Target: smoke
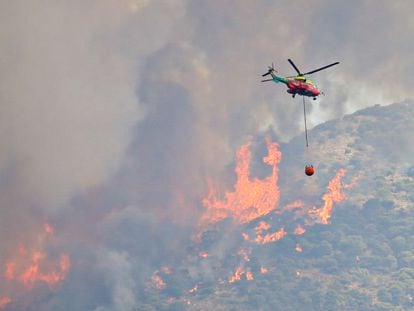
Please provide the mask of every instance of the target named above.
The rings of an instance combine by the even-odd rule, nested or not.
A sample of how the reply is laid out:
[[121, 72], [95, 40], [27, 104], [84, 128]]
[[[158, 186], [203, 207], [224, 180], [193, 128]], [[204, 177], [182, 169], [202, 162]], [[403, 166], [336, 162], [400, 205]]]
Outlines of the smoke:
[[109, 308], [103, 307], [98, 307], [95, 311], [116, 310], [132, 310], [136, 305], [135, 293], [136, 289], [135, 282], [131, 274], [132, 270], [131, 263], [128, 258], [128, 254], [124, 252], [120, 253], [114, 252], [110, 250], [102, 254], [105, 261], [100, 268], [104, 271], [107, 271], [107, 278], [106, 282], [112, 287], [110, 290], [113, 296], [110, 298], [113, 304]]
[[[75, 191], [101, 182], [116, 166], [128, 140], [128, 129], [137, 118], [137, 107], [133, 86], [136, 80], [132, 61], [125, 57], [118, 46], [112, 46], [111, 39], [121, 26], [111, 15], [110, 7], [84, 7], [77, 3], [66, 4], [46, 1], [41, 4], [29, 5], [21, 1], [2, 4], [2, 22], [1, 41], [5, 43], [2, 50], [1, 102], [3, 110], [1, 116], [2, 132], [2, 152], [1, 167], [8, 167], [11, 162], [18, 162], [23, 175], [19, 182], [20, 192], [34, 194], [45, 208], [58, 209]], [[102, 21], [109, 19], [108, 27], [102, 28]]]
[[[247, 1], [121, 0], [59, 2], [44, 0], [35, 4], [22, 1], [0, 3], [0, 100], [2, 111], [0, 115], [0, 228], [2, 236], [0, 263], [2, 268], [19, 243], [30, 244], [45, 221], [51, 220], [57, 231], [55, 239], [44, 246], [44, 250], [69, 253], [71, 267], [68, 276], [41, 307], [50, 309], [69, 300], [76, 300], [76, 309], [129, 310], [138, 304], [147, 280], [160, 266], [180, 261], [185, 255], [191, 232], [203, 211], [201, 198], [206, 195], [206, 176], [226, 183], [231, 177], [234, 150], [251, 135], [257, 135], [271, 127], [280, 140], [287, 140], [302, 131], [301, 103], [289, 97], [283, 85], [260, 84], [260, 76], [273, 61], [280, 74], [292, 75], [293, 71], [285, 60], [291, 57], [304, 72], [337, 60], [341, 65], [317, 74], [313, 78], [328, 96], [313, 104], [310, 121], [314, 124], [370, 104], [398, 101], [411, 96], [413, 61], [411, 3], [404, 1], [375, 1], [336, 3], [321, 0], [292, 2]], [[91, 295], [78, 293], [85, 285]]]
[[413, 4], [402, 1], [390, 3], [383, 1], [378, 2], [370, 1], [349, 1], [345, 3], [337, 3], [326, 1], [321, 1], [314, 7], [311, 30], [307, 37], [309, 49], [308, 57], [323, 62], [333, 57], [341, 62], [340, 67], [317, 75], [318, 82], [322, 83], [329, 98], [321, 103], [320, 109], [328, 111], [326, 118], [341, 116], [344, 112], [349, 113], [373, 104], [387, 104], [404, 100], [413, 97], [407, 91], [413, 81], [408, 72], [412, 66], [410, 58], [414, 48], [410, 41], [412, 34], [413, 22], [408, 16]]

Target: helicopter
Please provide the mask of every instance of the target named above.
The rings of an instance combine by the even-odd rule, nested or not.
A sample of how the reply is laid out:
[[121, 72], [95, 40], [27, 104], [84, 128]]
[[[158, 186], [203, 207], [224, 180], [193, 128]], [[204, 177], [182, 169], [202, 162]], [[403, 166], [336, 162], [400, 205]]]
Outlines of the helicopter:
[[340, 63], [336, 62], [319, 68], [305, 73], [301, 73], [300, 71], [291, 59], [288, 59], [288, 61], [299, 75], [293, 76], [284, 77], [276, 75], [277, 71], [274, 69], [274, 65], [268, 67], [268, 72], [267, 72], [261, 76], [264, 77], [270, 75], [272, 76], [272, 79], [266, 79], [261, 81], [264, 82], [272, 81], [276, 83], [280, 82], [286, 84], [288, 88], [287, 92], [292, 94], [293, 99], [297, 93], [298, 94], [304, 96], [311, 97], [315, 100], [320, 94], [324, 94], [313, 84], [313, 82], [305, 77], [306, 76], [328, 68]]
[[[277, 71], [274, 69], [274, 65], [268, 67], [268, 71], [261, 76], [264, 77], [271, 75], [272, 79], [266, 79], [261, 81], [264, 82], [272, 81], [276, 83], [282, 82], [282, 83], [286, 84], [288, 88], [287, 92], [291, 94], [294, 99], [296, 94], [302, 95], [303, 102], [304, 124], [305, 129], [305, 133], [306, 147], [308, 148], [309, 145], [308, 140], [308, 133], [307, 128], [306, 115], [305, 96], [312, 97], [314, 101], [320, 94], [324, 94], [313, 84], [313, 82], [305, 77], [306, 76], [328, 68], [333, 66], [339, 64], [339, 62], [332, 63], [328, 65], [319, 68], [305, 73], [301, 73], [300, 71], [291, 59], [288, 59], [288, 61], [298, 74], [296, 76], [292, 76], [284, 77], [276, 75]], [[308, 176], [312, 176], [315, 172], [313, 165], [305, 165], [305, 174]]]

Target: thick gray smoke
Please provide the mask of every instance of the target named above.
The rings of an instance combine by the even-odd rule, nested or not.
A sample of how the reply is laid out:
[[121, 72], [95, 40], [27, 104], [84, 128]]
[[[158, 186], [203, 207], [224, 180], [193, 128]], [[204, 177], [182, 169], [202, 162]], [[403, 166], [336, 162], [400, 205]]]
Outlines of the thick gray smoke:
[[[312, 105], [310, 120], [312, 125], [374, 103], [391, 103], [410, 97], [413, 81], [413, 21], [410, 15], [414, 5], [407, 1], [246, 1], [125, 0], [61, 1], [44, 0], [37, 3], [17, 0], [0, 2], [0, 194], [1, 270], [19, 243], [31, 243], [46, 220], [56, 227], [55, 249], [67, 252], [71, 259], [71, 270], [59, 288], [53, 290], [50, 300], [36, 300], [45, 311], [72, 302], [66, 310], [132, 310], [139, 302], [147, 281], [155, 270], [164, 265], [171, 265], [184, 257], [192, 229], [196, 225], [208, 178], [225, 181], [234, 150], [249, 137], [272, 128], [281, 140], [287, 140], [300, 132], [302, 127], [301, 101], [288, 96], [285, 85], [260, 83], [261, 75], [273, 61], [280, 75], [294, 74], [286, 60], [291, 57], [304, 72], [337, 60], [341, 65], [316, 74], [312, 78], [327, 95]], [[2, 282], [0, 295], [11, 295], [7, 283]], [[31, 290], [23, 291], [18, 297], [30, 297]]]

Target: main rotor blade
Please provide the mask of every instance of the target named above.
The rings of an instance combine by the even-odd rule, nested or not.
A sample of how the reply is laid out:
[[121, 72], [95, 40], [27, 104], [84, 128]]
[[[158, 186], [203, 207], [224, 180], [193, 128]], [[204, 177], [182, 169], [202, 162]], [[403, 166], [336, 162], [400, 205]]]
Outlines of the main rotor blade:
[[303, 75], [307, 75], [323, 70], [335, 65], [339, 64], [339, 62], [334, 62], [336, 63], [333, 63], [329, 65], [319, 68], [303, 74]]
[[262, 77], [266, 77], [264, 76], [270, 75], [270, 72], [266, 72], [268, 73], [262, 74]]
[[288, 59], [289, 63], [291, 64], [298, 74], [300, 77], [302, 75], [298, 68], [296, 66], [291, 59]]
[[273, 81], [273, 79], [267, 79], [265, 80], [260, 81], [263, 82]]

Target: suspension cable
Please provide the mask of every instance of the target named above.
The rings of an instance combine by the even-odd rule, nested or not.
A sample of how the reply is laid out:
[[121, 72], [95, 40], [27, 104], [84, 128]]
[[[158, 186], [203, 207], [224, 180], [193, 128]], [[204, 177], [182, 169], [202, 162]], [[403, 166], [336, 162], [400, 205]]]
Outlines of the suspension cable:
[[307, 128], [306, 113], [305, 102], [305, 98], [306, 97], [302, 96], [303, 100], [303, 104], [304, 118], [305, 134], [306, 143], [306, 147], [308, 147], [308, 139]]

